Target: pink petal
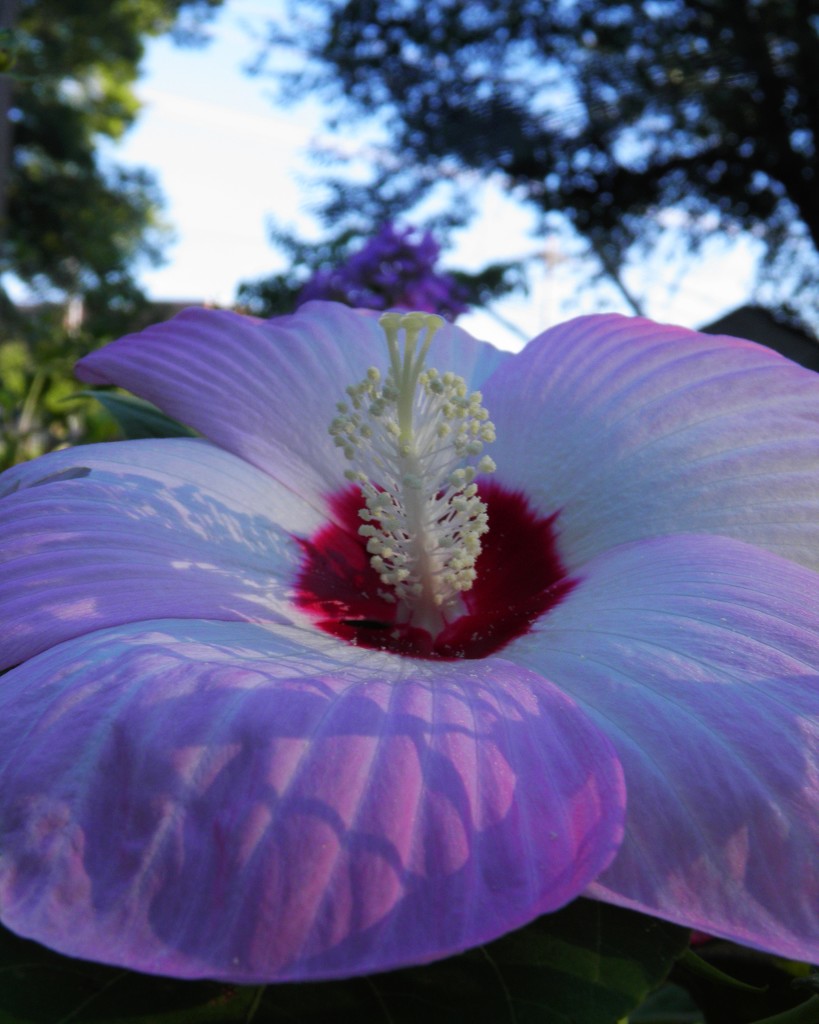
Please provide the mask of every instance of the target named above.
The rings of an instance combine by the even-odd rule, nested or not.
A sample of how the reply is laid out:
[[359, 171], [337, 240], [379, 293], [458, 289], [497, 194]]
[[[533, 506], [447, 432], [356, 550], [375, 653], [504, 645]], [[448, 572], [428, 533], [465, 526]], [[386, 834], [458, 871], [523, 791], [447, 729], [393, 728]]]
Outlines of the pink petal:
[[160, 622], [103, 631], [53, 649], [5, 675], [0, 692], [0, 903], [4, 924], [65, 953], [170, 975], [256, 982], [365, 973], [442, 957], [494, 937], [574, 898], [611, 860], [622, 833], [623, 792], [620, 768], [607, 740], [566, 697], [537, 675], [501, 661], [433, 663], [368, 652], [290, 628], [214, 622]]
[[[193, 427], [220, 446], [245, 459], [312, 501], [344, 484], [345, 461], [331, 443], [327, 430], [347, 386], [361, 381], [372, 364], [386, 370], [387, 348], [376, 312], [350, 309], [336, 303], [310, 302], [293, 315], [264, 321], [221, 310], [191, 309], [170, 320], [95, 351], [78, 363], [77, 374], [82, 380], [96, 384], [117, 384], [152, 402], [172, 416]], [[448, 324], [436, 336], [431, 364], [457, 371], [476, 387], [504, 361], [512, 357], [474, 339], [458, 328]]]
[[204, 617], [258, 621], [291, 621], [290, 582], [300, 566], [301, 552], [290, 531], [314, 528], [324, 519], [315, 510], [243, 461], [200, 440], [171, 439], [88, 446], [60, 452], [14, 468], [0, 480], [7, 493], [0, 503], [0, 620], [3, 624], [0, 668], [11, 666], [59, 642], [107, 626], [162, 617]]
[[750, 542], [819, 569], [819, 377], [758, 345], [618, 316], [581, 318], [548, 331], [502, 367], [484, 387], [485, 403], [497, 425], [498, 441], [492, 448], [500, 484], [524, 491], [542, 515], [559, 511], [560, 553], [570, 572], [600, 551], [630, 540], [679, 532], [719, 533]]
[[590, 895], [788, 957], [816, 963], [819, 956], [819, 575], [765, 552], [726, 538], [692, 536], [647, 540], [608, 552], [586, 566], [585, 579], [541, 621], [537, 634], [515, 642], [504, 653], [548, 677], [578, 701], [614, 743], [626, 771], [628, 806], [626, 838], [614, 863], [589, 890]]

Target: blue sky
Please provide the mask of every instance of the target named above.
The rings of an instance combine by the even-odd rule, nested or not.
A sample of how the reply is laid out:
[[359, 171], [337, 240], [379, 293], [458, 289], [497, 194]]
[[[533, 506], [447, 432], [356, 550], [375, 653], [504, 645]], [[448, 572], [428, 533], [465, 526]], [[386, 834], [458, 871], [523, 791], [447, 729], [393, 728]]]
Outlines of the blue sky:
[[[150, 43], [137, 91], [144, 104], [139, 122], [110, 155], [119, 162], [152, 168], [166, 198], [165, 217], [177, 235], [164, 267], [144, 272], [142, 281], [153, 297], [230, 303], [238, 283], [282, 268], [282, 256], [269, 244], [267, 225], [272, 216], [305, 234], [317, 231], [308, 209], [315, 193], [310, 183], [320, 173], [305, 153], [312, 140], [327, 139], [316, 102], [285, 110], [274, 103], [269, 84], [242, 71], [256, 49], [252, 33], [280, 8], [279, 0], [228, 0], [212, 27], [212, 43], [201, 49], [184, 49], [163, 38]], [[547, 252], [533, 273], [531, 294], [500, 303], [497, 310], [529, 336], [569, 316], [603, 307], [630, 312], [615, 291], [595, 295], [585, 286], [590, 269], [572, 253], [571, 244], [561, 237], [539, 238], [533, 233], [534, 217], [490, 182], [478, 186], [481, 214], [473, 226], [461, 232], [444, 262], [473, 270], [490, 261]], [[696, 327], [746, 300], [752, 282], [753, 254], [744, 246], [717, 244], [687, 268], [671, 257], [666, 273], [649, 288], [637, 267], [626, 278], [631, 288], [647, 297], [646, 312], [657, 319]], [[508, 346], [519, 344], [515, 335], [479, 311], [458, 321], [470, 331]], [[355, 154], [359, 142], [348, 135], [341, 142]]]

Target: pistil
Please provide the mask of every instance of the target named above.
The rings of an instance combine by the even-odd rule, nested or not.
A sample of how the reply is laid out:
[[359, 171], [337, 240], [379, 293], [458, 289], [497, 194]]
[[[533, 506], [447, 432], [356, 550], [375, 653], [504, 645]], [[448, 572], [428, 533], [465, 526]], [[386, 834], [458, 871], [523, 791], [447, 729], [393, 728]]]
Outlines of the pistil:
[[385, 313], [379, 320], [386, 337], [390, 368], [383, 383], [378, 368], [370, 367], [364, 380], [347, 388], [348, 401], [338, 402], [338, 413], [328, 429], [352, 465], [344, 475], [360, 487], [364, 504], [359, 513], [371, 563], [383, 586], [378, 595], [387, 602], [398, 602], [398, 621], [424, 630], [434, 637], [462, 611], [461, 594], [470, 589], [476, 577], [475, 565], [488, 524], [486, 507], [478, 495], [476, 475], [494, 471], [494, 461], [483, 453], [484, 445], [494, 440], [495, 432], [479, 392], [469, 392], [463, 378], [424, 366], [433, 337], [443, 324], [442, 318], [426, 313]]

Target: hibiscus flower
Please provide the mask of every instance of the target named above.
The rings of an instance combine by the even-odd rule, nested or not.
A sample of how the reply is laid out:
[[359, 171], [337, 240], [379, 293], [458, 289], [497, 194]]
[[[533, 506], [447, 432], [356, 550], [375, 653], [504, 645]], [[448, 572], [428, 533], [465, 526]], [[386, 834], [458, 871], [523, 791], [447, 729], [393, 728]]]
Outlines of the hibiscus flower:
[[[0, 918], [8, 927], [65, 953], [170, 975], [256, 982], [362, 974], [435, 959], [489, 940], [584, 894], [788, 957], [819, 961], [819, 378], [757, 345], [616, 316], [587, 317], [550, 330], [511, 356], [459, 330], [316, 302], [287, 317], [263, 322], [224, 311], [193, 310], [90, 354], [77, 371], [89, 383], [122, 385], [196, 429], [203, 437], [109, 443], [53, 453], [0, 476], [2, 669], [0, 692]], [[418, 460], [413, 472], [395, 471], [394, 454]]]

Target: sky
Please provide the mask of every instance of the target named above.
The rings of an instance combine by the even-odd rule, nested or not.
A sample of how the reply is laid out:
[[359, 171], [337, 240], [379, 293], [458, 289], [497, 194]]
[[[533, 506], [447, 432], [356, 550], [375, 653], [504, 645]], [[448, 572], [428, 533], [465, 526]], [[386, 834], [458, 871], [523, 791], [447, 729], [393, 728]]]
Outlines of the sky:
[[[280, 0], [227, 0], [210, 29], [211, 43], [203, 48], [181, 48], [166, 38], [150, 41], [136, 91], [143, 104], [141, 115], [122, 143], [110, 149], [110, 157], [120, 163], [151, 168], [165, 197], [164, 217], [176, 235], [163, 266], [142, 272], [141, 281], [152, 298], [230, 304], [239, 284], [283, 269], [283, 256], [269, 242], [270, 217], [303, 235], [316, 235], [317, 223], [309, 212], [320, 170], [306, 153], [312, 141], [330, 141], [322, 122], [322, 109], [316, 101], [286, 109], [276, 104], [271, 84], [243, 71], [258, 49], [254, 36], [280, 6]], [[473, 333], [508, 348], [567, 317], [604, 308], [627, 313], [632, 311], [614, 290], [601, 297], [588, 287], [589, 269], [563, 237], [537, 237], [534, 216], [491, 181], [476, 185], [480, 213], [473, 225], [454, 236], [454, 247], [446, 252], [441, 264], [475, 271], [487, 263], [539, 254], [532, 274], [529, 294], [504, 300], [495, 307], [497, 317], [480, 310], [463, 316], [458, 323]], [[645, 312], [657, 320], [699, 327], [747, 300], [753, 283], [754, 254], [747, 246], [718, 242], [688, 267], [671, 255], [663, 275], [648, 286], [639, 267], [625, 275], [629, 289], [645, 297]], [[339, 141], [355, 153], [357, 141], [348, 136]]]

